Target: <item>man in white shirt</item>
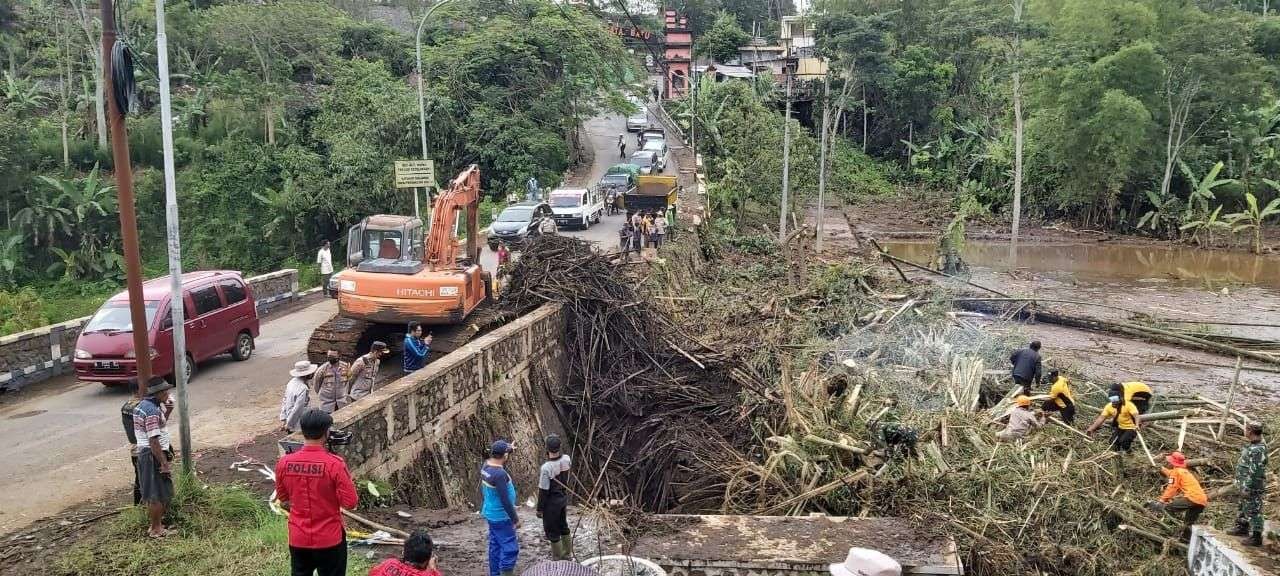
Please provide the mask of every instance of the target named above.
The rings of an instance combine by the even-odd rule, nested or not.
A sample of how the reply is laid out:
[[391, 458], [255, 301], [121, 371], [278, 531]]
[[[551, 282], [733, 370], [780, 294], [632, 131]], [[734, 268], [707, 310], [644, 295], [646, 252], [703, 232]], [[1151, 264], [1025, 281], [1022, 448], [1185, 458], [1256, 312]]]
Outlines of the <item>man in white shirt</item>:
[[333, 273], [333, 266], [329, 240], [324, 240], [317, 254], [316, 262], [319, 266], [321, 277], [323, 292], [326, 297], [330, 297], [329, 280]]
[[283, 396], [279, 418], [282, 430], [286, 433], [291, 433], [299, 430], [300, 419], [309, 404], [309, 379], [316, 371], [318, 367], [308, 361], [303, 360], [296, 363], [294, 369], [290, 371], [291, 378], [287, 385]]

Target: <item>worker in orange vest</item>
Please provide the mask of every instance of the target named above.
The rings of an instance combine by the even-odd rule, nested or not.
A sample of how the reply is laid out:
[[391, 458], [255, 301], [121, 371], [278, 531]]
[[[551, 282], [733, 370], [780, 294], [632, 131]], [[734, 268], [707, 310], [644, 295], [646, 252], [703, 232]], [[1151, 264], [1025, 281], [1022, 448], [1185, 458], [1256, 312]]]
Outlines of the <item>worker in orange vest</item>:
[[1165, 489], [1157, 501], [1150, 503], [1153, 509], [1175, 515], [1180, 512], [1184, 512], [1184, 525], [1181, 537], [1182, 542], [1190, 542], [1191, 527], [1206, 508], [1208, 501], [1207, 495], [1194, 475], [1188, 470], [1186, 459], [1183, 453], [1176, 451], [1165, 457], [1171, 468], [1162, 468], [1161, 472], [1169, 479]]

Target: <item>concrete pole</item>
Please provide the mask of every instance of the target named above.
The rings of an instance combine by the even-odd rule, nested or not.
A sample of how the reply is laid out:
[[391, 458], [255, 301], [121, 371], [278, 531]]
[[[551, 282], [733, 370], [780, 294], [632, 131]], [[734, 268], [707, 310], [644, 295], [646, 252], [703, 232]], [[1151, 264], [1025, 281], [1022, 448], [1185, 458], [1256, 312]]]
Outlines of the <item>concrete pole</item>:
[[137, 377], [139, 383], [136, 395], [139, 399], [145, 397], [147, 385], [152, 375], [150, 351], [142, 288], [142, 273], [132, 180], [131, 167], [126, 128], [121, 108], [123, 104], [116, 102], [112, 72], [111, 52], [117, 38], [112, 0], [100, 0], [100, 15], [102, 26], [102, 47], [103, 71], [113, 160], [117, 191], [123, 250], [126, 272], [126, 285], [129, 298]]
[[827, 151], [829, 140], [828, 116], [830, 107], [829, 97], [830, 93], [830, 79], [829, 74], [825, 79], [821, 124], [820, 145], [820, 157], [818, 191], [818, 204], [816, 228], [815, 251], [821, 252], [823, 247], [825, 212], [825, 190], [827, 167]]
[[789, 187], [790, 135], [791, 104], [792, 96], [792, 74], [787, 70], [786, 75], [786, 97], [784, 123], [784, 139], [781, 200], [779, 226], [779, 243], [786, 242], [786, 223], [788, 207]]
[[174, 378], [177, 388], [177, 407], [179, 414], [179, 437], [182, 468], [184, 473], [192, 472], [191, 451], [190, 418], [187, 392], [184, 308], [181, 304], [183, 291], [178, 208], [176, 197], [176, 190], [169, 69], [167, 57], [167, 41], [164, 8], [164, 0], [156, 0], [156, 45], [158, 66], [165, 187], [167, 247], [170, 278], [172, 333], [174, 368]]
[[[421, 152], [423, 160], [429, 160], [427, 139], [425, 106], [424, 85], [422, 65], [421, 36], [426, 22], [432, 13], [438, 8], [453, 0], [441, 0], [427, 10], [420, 21], [415, 38], [416, 71], [418, 76], [417, 85], [420, 125]], [[420, 217], [418, 192], [415, 188], [414, 195], [414, 203], [415, 217]]]

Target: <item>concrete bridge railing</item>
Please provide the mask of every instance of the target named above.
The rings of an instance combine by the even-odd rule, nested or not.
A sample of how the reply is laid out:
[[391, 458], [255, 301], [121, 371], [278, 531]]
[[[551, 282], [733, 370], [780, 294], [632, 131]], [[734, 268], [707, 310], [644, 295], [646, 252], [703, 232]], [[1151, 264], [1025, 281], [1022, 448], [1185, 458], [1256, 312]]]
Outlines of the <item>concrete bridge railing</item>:
[[[474, 340], [459, 349], [335, 412], [333, 425], [352, 434], [351, 444], [335, 448], [345, 459], [354, 476], [387, 479], [395, 489], [397, 498], [418, 505], [442, 508], [475, 503], [482, 452], [498, 437], [514, 442], [517, 448], [508, 467], [524, 499], [536, 482], [544, 434], [560, 431], [559, 420], [544, 391], [565, 379], [564, 317], [559, 304], [548, 304]], [[302, 442], [300, 433], [282, 440], [282, 445]]]
[[[77, 338], [82, 328], [91, 317], [87, 316], [6, 336], [0, 337], [0, 391], [13, 391], [31, 384], [73, 371], [72, 358]], [[252, 288], [260, 315], [294, 301], [302, 295], [298, 290], [299, 274], [297, 269], [284, 269], [278, 271], [245, 279]]]

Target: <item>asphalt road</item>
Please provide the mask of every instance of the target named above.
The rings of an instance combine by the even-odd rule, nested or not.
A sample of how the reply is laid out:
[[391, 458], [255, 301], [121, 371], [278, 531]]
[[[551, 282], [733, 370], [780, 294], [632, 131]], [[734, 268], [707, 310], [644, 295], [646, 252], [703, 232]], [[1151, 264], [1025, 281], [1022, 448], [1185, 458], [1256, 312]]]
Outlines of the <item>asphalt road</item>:
[[[131, 484], [131, 467], [118, 409], [129, 397], [126, 390], [76, 381], [70, 375], [52, 379], [0, 398], [0, 460], [7, 464], [0, 468], [0, 534], [7, 533], [71, 505], [103, 495]], [[305, 348], [312, 329], [336, 313], [336, 301], [323, 300], [305, 308], [264, 321], [252, 358], [239, 363], [224, 355], [199, 366], [188, 390], [195, 448], [235, 445], [276, 428], [281, 395], [293, 363], [305, 358]], [[176, 414], [170, 426], [176, 444], [177, 425]]]
[[[92, 383], [79, 383], [70, 375], [43, 382], [0, 398], [0, 461], [6, 464], [0, 468], [0, 534], [6, 534], [70, 506], [128, 487], [132, 479], [128, 454], [118, 409], [129, 398], [125, 391]], [[313, 328], [337, 313], [335, 301], [325, 300], [265, 321], [253, 357], [242, 363], [223, 356], [199, 366], [189, 390], [195, 448], [232, 447], [276, 429], [280, 398], [292, 364], [305, 358], [305, 346]], [[597, 181], [617, 159], [616, 137], [625, 131], [622, 117], [600, 117], [587, 122], [586, 134], [596, 153], [591, 170], [583, 174], [591, 184]], [[607, 217], [584, 232], [575, 230], [563, 233], [598, 242], [603, 249], [613, 249], [623, 216]], [[485, 248], [482, 264], [489, 269], [496, 269], [496, 256]], [[177, 416], [170, 424], [176, 442]], [[628, 134], [628, 144], [634, 143], [634, 134]]]

